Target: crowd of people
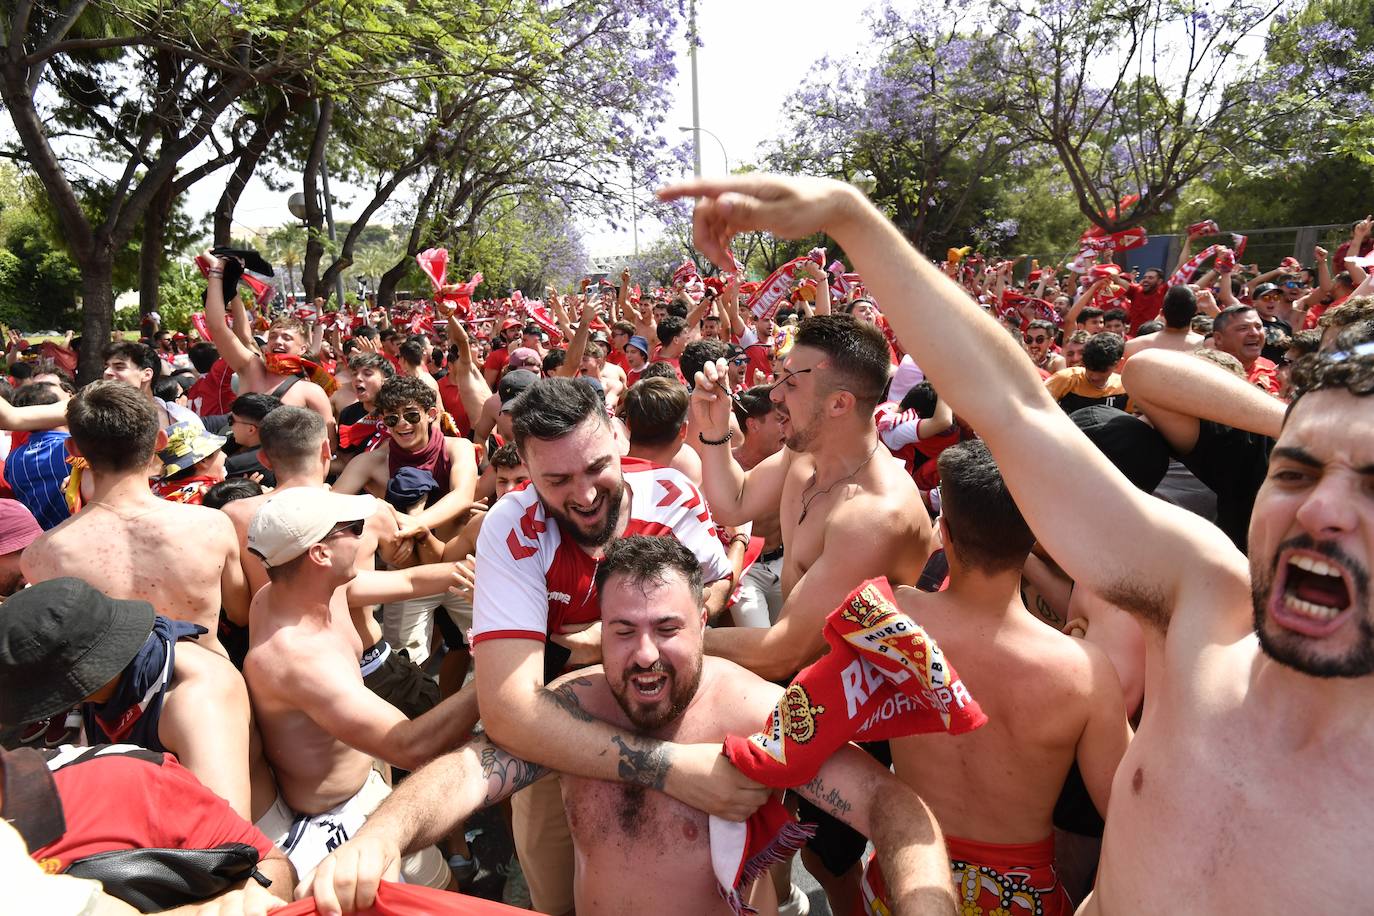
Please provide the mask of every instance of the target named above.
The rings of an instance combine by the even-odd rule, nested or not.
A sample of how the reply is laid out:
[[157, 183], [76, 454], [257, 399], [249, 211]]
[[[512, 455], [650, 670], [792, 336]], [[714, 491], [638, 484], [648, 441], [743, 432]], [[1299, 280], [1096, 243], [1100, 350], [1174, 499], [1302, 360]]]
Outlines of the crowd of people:
[[[206, 304], [191, 336], [145, 323], [142, 337], [103, 344], [104, 377], [78, 387], [72, 373], [88, 340], [34, 345], [10, 331], [0, 402], [0, 804], [6, 868], [25, 913], [266, 913], [312, 897], [298, 912], [509, 912], [468, 893], [480, 868], [463, 826], [483, 808], [500, 807], [534, 911], [550, 914], [806, 914], [793, 859], [817, 879], [835, 916], [932, 913], [1003, 916], [1079, 913], [1361, 912], [1359, 882], [1335, 880], [1363, 849], [1365, 698], [1374, 666], [1369, 567], [1374, 549], [1374, 257], [1369, 218], [1334, 253], [1247, 267], [1191, 229], [1177, 264], [1133, 272], [1099, 257], [1065, 267], [951, 251], [942, 265], [924, 259], [850, 186], [758, 175], [670, 187], [664, 197], [696, 199], [695, 248], [719, 270], [684, 264], [667, 286], [642, 289], [628, 271], [561, 291], [476, 300], [436, 283], [435, 298], [328, 311], [322, 301], [250, 308], [238, 291], [243, 259], [205, 252]], [[792, 238], [823, 231], [843, 247], [854, 273], [814, 252], [763, 283], [745, 281], [728, 243], [752, 229]]]

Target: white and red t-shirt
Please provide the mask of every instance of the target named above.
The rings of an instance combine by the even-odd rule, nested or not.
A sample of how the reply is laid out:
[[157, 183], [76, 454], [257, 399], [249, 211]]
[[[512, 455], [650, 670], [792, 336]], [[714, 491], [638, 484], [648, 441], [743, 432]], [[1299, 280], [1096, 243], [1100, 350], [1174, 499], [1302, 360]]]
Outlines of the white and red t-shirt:
[[[470, 645], [488, 639], [523, 638], [544, 641], [548, 634], [560, 632], [567, 626], [596, 622], [601, 616], [594, 579], [598, 563], [570, 538], [564, 538], [557, 521], [548, 517], [534, 486], [527, 486], [502, 496], [484, 520], [476, 551], [477, 577]], [[629, 518], [623, 535], [673, 536], [691, 550], [699, 561], [705, 583], [729, 577], [732, 570], [704, 500], [697, 488], [680, 472], [639, 459], [623, 458], [621, 462], [625, 484], [631, 493]]]

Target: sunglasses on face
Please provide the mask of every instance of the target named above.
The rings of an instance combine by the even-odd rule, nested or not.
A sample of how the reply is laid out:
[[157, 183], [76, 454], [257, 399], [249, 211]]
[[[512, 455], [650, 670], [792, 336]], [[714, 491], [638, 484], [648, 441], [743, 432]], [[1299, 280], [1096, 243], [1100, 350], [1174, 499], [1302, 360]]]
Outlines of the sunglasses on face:
[[1025, 335], [1023, 339], [1025, 343], [1030, 344], [1034, 343], [1037, 344], [1046, 342], [1048, 338], [1044, 336], [1035, 336]]
[[736, 357], [729, 361], [731, 365], [742, 366], [747, 365], [749, 361], [748, 357]]
[[325, 538], [325, 540], [345, 534], [350, 534], [356, 537], [361, 536], [366, 524], [365, 520], [358, 520], [350, 522], [343, 523], [335, 527]]
[[414, 425], [418, 424], [423, 414], [418, 410], [408, 410], [399, 415], [395, 414], [387, 414], [383, 416], [383, 423], [389, 428], [394, 428], [404, 419], [407, 424]]

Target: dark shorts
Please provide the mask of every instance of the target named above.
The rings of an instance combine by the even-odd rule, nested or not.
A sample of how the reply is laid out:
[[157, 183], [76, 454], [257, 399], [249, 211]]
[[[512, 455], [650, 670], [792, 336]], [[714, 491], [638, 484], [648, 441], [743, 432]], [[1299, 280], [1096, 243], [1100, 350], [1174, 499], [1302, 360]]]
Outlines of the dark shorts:
[[436, 609], [433, 616], [434, 622], [440, 633], [444, 643], [449, 650], [465, 650], [469, 648], [464, 640], [463, 635], [459, 626], [445, 608], [441, 606]]
[[[798, 818], [800, 822], [813, 823], [817, 827], [815, 835], [807, 843], [805, 848], [819, 858], [823, 866], [834, 876], [842, 876], [861, 861], [868, 841], [865, 836], [812, 804], [804, 798], [798, 797]], [[890, 768], [892, 760], [888, 741], [862, 743], [859, 746], [884, 765]]]
[[399, 709], [409, 718], [414, 719], [433, 708], [440, 700], [439, 685], [425, 675], [423, 671], [405, 656], [393, 649], [377, 670], [365, 676], [364, 683], [367, 688]]

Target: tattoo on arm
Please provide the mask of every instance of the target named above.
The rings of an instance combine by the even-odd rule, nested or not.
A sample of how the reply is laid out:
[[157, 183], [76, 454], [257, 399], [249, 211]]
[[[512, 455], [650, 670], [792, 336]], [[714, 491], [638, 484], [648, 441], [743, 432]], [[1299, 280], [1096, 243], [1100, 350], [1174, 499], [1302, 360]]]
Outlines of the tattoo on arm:
[[627, 782], [661, 791], [664, 787], [671, 764], [667, 751], [661, 744], [655, 743], [643, 748], [631, 747], [620, 735], [615, 735], [612, 740], [619, 746], [619, 776]]
[[483, 806], [492, 804], [535, 782], [549, 771], [538, 765], [515, 757], [495, 746], [489, 744], [480, 750], [479, 760], [483, 776], [487, 778], [487, 792], [483, 800]]
[[582, 722], [592, 722], [596, 719], [584, 708], [578, 695], [578, 688], [588, 686], [592, 683], [589, 678], [581, 677], [570, 681], [548, 691], [549, 695], [560, 708], [575, 719]]
[[802, 792], [807, 798], [833, 816], [841, 820], [847, 820], [853, 808], [853, 804], [842, 794], [838, 788], [828, 784], [818, 775], [803, 787]]

